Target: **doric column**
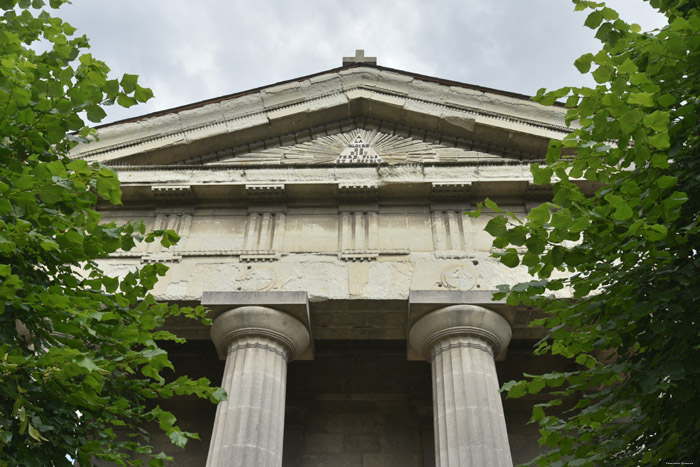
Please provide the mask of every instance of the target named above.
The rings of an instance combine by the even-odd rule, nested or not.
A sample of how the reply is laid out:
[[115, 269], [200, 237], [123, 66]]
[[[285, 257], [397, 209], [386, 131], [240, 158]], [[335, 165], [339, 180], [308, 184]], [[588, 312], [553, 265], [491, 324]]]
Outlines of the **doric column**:
[[287, 363], [306, 349], [310, 341], [309, 333], [304, 325], [292, 316], [274, 309], [260, 306], [245, 306], [226, 311], [214, 320], [211, 330], [211, 335], [220, 356], [226, 359], [222, 387], [228, 392], [228, 400], [218, 405], [206, 467], [278, 467], [282, 465], [282, 451], [284, 424]]
[[512, 463], [494, 358], [510, 342], [511, 330], [507, 321], [495, 312], [479, 306], [467, 305], [452, 305], [430, 312], [415, 323], [409, 332], [409, 345], [432, 364], [436, 467], [443, 467], [512, 467]]

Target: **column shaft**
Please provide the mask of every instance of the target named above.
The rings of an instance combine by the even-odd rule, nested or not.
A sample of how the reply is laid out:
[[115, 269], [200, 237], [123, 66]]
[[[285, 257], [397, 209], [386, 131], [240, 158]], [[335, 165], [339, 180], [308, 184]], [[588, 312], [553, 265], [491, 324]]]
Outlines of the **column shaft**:
[[431, 362], [432, 372], [436, 467], [512, 467], [512, 463], [494, 358], [510, 341], [512, 333], [509, 323], [496, 312], [480, 306], [463, 304], [443, 307], [426, 314], [413, 324], [409, 332], [409, 345]]
[[228, 394], [228, 400], [219, 404], [206, 467], [277, 467], [282, 465], [282, 450], [284, 423], [287, 359], [284, 347], [279, 341], [263, 336], [241, 336], [231, 343], [228, 350], [222, 385]]
[[432, 363], [435, 443], [437, 467], [489, 466], [493, 467], [512, 466], [503, 409], [499, 394], [499, 387], [492, 349], [488, 342], [477, 337], [465, 335], [453, 335], [444, 338], [433, 344], [431, 351]]

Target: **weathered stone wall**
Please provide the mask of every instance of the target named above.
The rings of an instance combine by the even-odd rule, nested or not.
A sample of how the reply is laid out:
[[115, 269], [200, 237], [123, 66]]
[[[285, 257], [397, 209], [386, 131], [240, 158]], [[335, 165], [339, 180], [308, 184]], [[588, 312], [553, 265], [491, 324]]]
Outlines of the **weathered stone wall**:
[[284, 467], [346, 466], [351, 467], [413, 467], [434, 465], [430, 368], [425, 362], [406, 362], [404, 342], [391, 341], [336, 341], [316, 343], [316, 361], [294, 363], [289, 366]]

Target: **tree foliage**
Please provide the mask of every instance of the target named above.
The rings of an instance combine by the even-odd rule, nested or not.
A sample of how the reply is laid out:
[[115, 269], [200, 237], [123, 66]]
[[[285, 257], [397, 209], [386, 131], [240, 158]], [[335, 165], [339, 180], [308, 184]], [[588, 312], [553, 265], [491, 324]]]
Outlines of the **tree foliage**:
[[[531, 420], [539, 424], [542, 444], [549, 450], [535, 460], [537, 465], [565, 466], [588, 465], [622, 466], [659, 465], [671, 462], [696, 462], [700, 457], [700, 405], [695, 403], [700, 395], [700, 250], [700, 125], [700, 9], [690, 0], [649, 0], [668, 20], [665, 28], [643, 33], [638, 25], [627, 23], [603, 3], [574, 0], [575, 9], [588, 11], [585, 23], [602, 43], [601, 51], [583, 55], [574, 64], [583, 73], [592, 72], [596, 87], [569, 87], [550, 92], [540, 89], [535, 100], [550, 105], [563, 98], [568, 108], [566, 119], [574, 129], [566, 138], [552, 142], [544, 163], [532, 165], [531, 171], [536, 184], [553, 184], [553, 200], [530, 211], [524, 221], [506, 212], [491, 220], [486, 229], [494, 235], [500, 261], [510, 267], [526, 266], [535, 279], [528, 283], [503, 288], [500, 294], [510, 304], [532, 305], [545, 310], [547, 316], [534, 324], [545, 326], [549, 335], [538, 344], [537, 353], [550, 353], [575, 360], [578, 370], [526, 376], [525, 380], [506, 383], [503, 389], [511, 398], [544, 391], [552, 394], [552, 401], [535, 405]], [[583, 195], [578, 180], [597, 183], [600, 187], [593, 197]], [[554, 407], [568, 399], [576, 405], [562, 414]], [[571, 299], [554, 299], [552, 295], [568, 291]]]
[[152, 452], [144, 423], [156, 422], [179, 447], [197, 434], [182, 432], [172, 414], [159, 408], [153, 400], [188, 393], [216, 401], [225, 396], [205, 379], [194, 381], [186, 377], [167, 382], [161, 373], [173, 367], [157, 340], [178, 340], [173, 334], [159, 329], [168, 316], [181, 314], [201, 318], [204, 310], [179, 308], [156, 302], [149, 292], [167, 267], [152, 263], [119, 278], [103, 274], [96, 261], [119, 249], [130, 250], [136, 242], [160, 240], [166, 247], [178, 239], [172, 230], [146, 234], [142, 222], [123, 225], [101, 222], [95, 207], [99, 199], [119, 205], [121, 192], [116, 174], [101, 164], [69, 159], [69, 149], [94, 134], [83, 119], [98, 123], [105, 115], [104, 106], [116, 103], [127, 107], [151, 98], [151, 90], [140, 86], [135, 75], [124, 75], [120, 80], [108, 78], [109, 67], [87, 53], [88, 38], [74, 35], [75, 29], [49, 12], [67, 0], [51, 0], [49, 9], [42, 0], [1, 0], [0, 37], [0, 465], [28, 466], [73, 465], [67, 456], [85, 465], [98, 458], [122, 465], [135, 462], [134, 456], [151, 458], [150, 465], [161, 465], [166, 455]]

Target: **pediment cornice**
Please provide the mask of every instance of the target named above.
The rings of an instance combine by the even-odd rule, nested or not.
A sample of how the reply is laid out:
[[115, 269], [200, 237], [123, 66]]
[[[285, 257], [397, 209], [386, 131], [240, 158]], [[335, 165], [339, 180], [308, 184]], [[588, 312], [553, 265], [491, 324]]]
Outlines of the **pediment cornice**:
[[325, 126], [348, 120], [368, 119], [427, 132], [450, 138], [459, 138], [489, 145], [502, 146], [505, 150], [540, 155], [549, 139], [562, 137], [568, 131], [564, 124], [565, 109], [558, 107], [546, 107], [518, 97], [421, 79], [417, 76], [365, 66], [338, 70], [273, 86], [192, 108], [177, 109], [147, 118], [108, 125], [99, 129], [99, 141], [76, 148], [73, 156], [109, 163], [127, 163], [131, 165], [158, 165], [181, 162], [219, 151], [251, 144], [266, 145], [268, 141], [307, 131], [310, 136]]

